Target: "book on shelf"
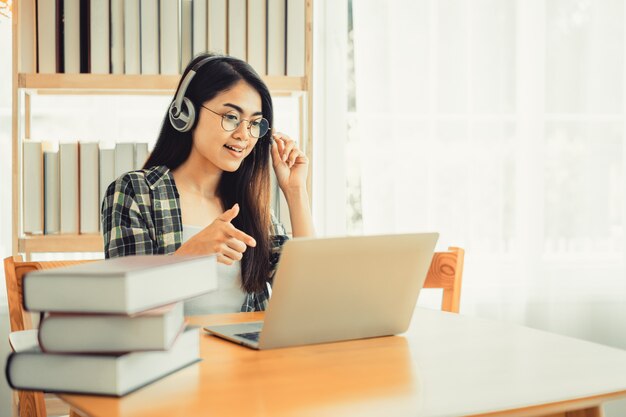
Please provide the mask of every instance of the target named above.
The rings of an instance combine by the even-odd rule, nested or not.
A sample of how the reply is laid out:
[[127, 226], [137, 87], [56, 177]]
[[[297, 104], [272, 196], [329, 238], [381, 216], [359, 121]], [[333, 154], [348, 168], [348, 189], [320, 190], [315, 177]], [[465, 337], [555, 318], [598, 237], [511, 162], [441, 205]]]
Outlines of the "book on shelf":
[[141, 170], [149, 155], [148, 143], [143, 142], [135, 143], [134, 164], [134, 170]]
[[286, 39], [287, 43], [286, 50], [286, 72], [287, 76], [303, 77], [305, 73], [305, 31], [306, 15], [305, 0], [289, 0], [287, 3], [287, 28]]
[[141, 18], [140, 24], [141, 34], [141, 74], [159, 74], [159, 4], [158, 0], [141, 0], [140, 8]]
[[63, 0], [63, 36], [64, 46], [63, 50], [64, 62], [64, 72], [70, 74], [75, 74], [80, 73], [80, 6], [81, 8], [80, 0]]
[[107, 189], [110, 184], [116, 180], [115, 172], [115, 148], [101, 148], [100, 150], [99, 171], [99, 191], [100, 189], [99, 197], [99, 201], [102, 202]]
[[89, 18], [90, 22], [89, 44], [90, 72], [96, 74], [106, 74], [110, 72], [110, 45], [109, 41], [110, 35], [110, 4], [109, 0], [90, 0], [90, 14]]
[[36, 36], [37, 32], [36, 21], [36, 4], [35, 0], [21, 0], [19, 3], [18, 20], [18, 25], [20, 44], [20, 53], [19, 51], [20, 67], [19, 72], [24, 73], [35, 73], [37, 60], [36, 53]]
[[26, 275], [23, 282], [23, 302], [25, 309], [32, 311], [59, 312], [79, 312], [132, 314], [200, 295], [214, 290], [217, 284], [215, 256], [191, 256], [143, 255], [108, 259], [61, 268], [31, 272]]
[[271, 76], [281, 76], [285, 75], [285, 29], [286, 7], [285, 0], [267, 0], [267, 69], [267, 74]]
[[44, 234], [56, 234], [60, 232], [60, 190], [59, 167], [59, 158], [58, 145], [51, 142], [43, 142], [44, 172]]
[[79, 185], [79, 173], [78, 146], [77, 142], [66, 142], [59, 144], [59, 167], [60, 189], [60, 233], [65, 234], [78, 234], [80, 229], [79, 214], [80, 216]]
[[256, 0], [247, 2], [248, 9], [247, 12], [247, 61], [260, 75], [267, 74], [266, 57], [266, 0]]
[[192, 52], [193, 56], [196, 56], [207, 51], [207, 0], [193, 0], [192, 7], [193, 20], [192, 24], [193, 28], [192, 47]]
[[167, 350], [172, 346], [176, 338], [183, 330], [185, 322], [182, 301], [146, 311], [133, 315], [122, 315], [74, 313], [49, 313], [45, 314], [39, 325], [39, 345], [43, 351], [53, 353], [81, 352], [86, 353], [108, 353], [151, 350]]
[[246, 0], [228, 0], [228, 54], [239, 59], [246, 60], [246, 34], [247, 30], [246, 21], [247, 5]]
[[58, 2], [54, 0], [47, 1], [37, 1], [37, 41], [38, 73], [53, 73], [57, 72], [57, 60], [60, 60], [60, 50], [58, 49], [59, 43], [57, 40], [58, 31], [57, 30], [57, 12]]
[[177, 1], [160, 1], [160, 73], [170, 75], [179, 74], [180, 66], [180, 42], [179, 33], [180, 29], [179, 22], [179, 9]]
[[192, 57], [192, 45], [193, 29], [192, 24], [193, 20], [192, 15], [192, 0], [182, 0], [180, 5], [181, 17], [180, 21], [181, 25], [180, 27], [181, 41], [181, 57], [179, 74], [182, 73]]
[[140, 74], [141, 70], [140, 65], [140, 61], [141, 57], [140, 52], [140, 4], [139, 0], [124, 0], [124, 74]]
[[79, 179], [80, 189], [79, 193], [80, 205], [80, 233], [98, 233], [100, 228], [100, 223], [99, 208], [100, 204], [99, 181], [99, 144], [95, 142], [79, 142]]
[[124, 74], [124, 7], [123, 0], [111, 0], [110, 9], [110, 48], [111, 70], [112, 74]]
[[218, 54], [224, 54], [227, 50], [227, 0], [210, 0], [208, 4], [208, 18], [207, 22], [208, 30], [208, 50]]
[[29, 349], [11, 353], [6, 363], [6, 374], [8, 383], [13, 389], [68, 393], [76, 393], [115, 396], [123, 396], [200, 360], [199, 343], [199, 327], [188, 327], [177, 339], [171, 349], [163, 351], [155, 351], [133, 352], [116, 355], [88, 354], [73, 353], [65, 354], [42, 352], [36, 345]]
[[126, 172], [133, 171], [135, 167], [135, 147], [134, 143], [117, 143], [115, 147], [115, 178], [117, 178]]
[[25, 140], [23, 146], [23, 232], [29, 234], [42, 234], [44, 230], [44, 175], [42, 153], [42, 142], [33, 140]]

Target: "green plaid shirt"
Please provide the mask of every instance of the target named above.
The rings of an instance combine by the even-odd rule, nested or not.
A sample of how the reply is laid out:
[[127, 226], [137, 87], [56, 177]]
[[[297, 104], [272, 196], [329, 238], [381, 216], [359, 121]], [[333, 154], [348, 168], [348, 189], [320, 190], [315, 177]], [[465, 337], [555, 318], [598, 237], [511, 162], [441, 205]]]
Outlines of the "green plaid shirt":
[[[172, 254], [182, 245], [183, 227], [178, 191], [169, 169], [165, 166], [157, 166], [149, 169], [129, 172], [120, 177], [108, 187], [102, 203], [101, 216], [106, 258], [144, 254]], [[270, 258], [271, 270], [267, 285], [272, 282], [283, 243], [288, 239], [284, 228], [272, 214], [271, 225], [271, 251]], [[241, 308], [241, 312], [260, 311], [265, 310], [269, 297], [269, 287], [261, 292], [248, 294]]]

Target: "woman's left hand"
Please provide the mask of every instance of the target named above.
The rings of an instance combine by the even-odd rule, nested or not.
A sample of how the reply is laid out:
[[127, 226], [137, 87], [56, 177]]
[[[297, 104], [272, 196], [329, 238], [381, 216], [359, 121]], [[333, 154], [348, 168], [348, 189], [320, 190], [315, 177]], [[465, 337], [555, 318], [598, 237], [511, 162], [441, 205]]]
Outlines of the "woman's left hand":
[[299, 190], [306, 189], [306, 181], [308, 173], [309, 161], [306, 155], [298, 148], [296, 142], [286, 135], [281, 133], [276, 133], [272, 135], [271, 154], [274, 168], [278, 183], [283, 192], [287, 193], [291, 190]]

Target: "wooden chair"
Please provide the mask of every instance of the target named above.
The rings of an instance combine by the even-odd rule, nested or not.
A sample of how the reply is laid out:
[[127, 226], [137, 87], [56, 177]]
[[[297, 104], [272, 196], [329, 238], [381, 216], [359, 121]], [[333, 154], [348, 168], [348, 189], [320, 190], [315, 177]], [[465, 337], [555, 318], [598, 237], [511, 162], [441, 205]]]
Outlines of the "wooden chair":
[[449, 247], [447, 252], [436, 252], [434, 253], [432, 262], [425, 281], [424, 288], [443, 288], [443, 293], [441, 310], [449, 312], [459, 313], [462, 277], [464, 258], [464, 249], [455, 247]]
[[[4, 259], [4, 264], [10, 323], [10, 332], [33, 329], [31, 314], [23, 309], [23, 288], [22, 283], [25, 274], [31, 271], [56, 268], [90, 261], [57, 261], [35, 262], [22, 262], [20, 257], [16, 259], [9, 257]], [[19, 415], [21, 417], [46, 417], [48, 412], [56, 414], [68, 414], [68, 408], [61, 400], [54, 396], [45, 395], [41, 392], [27, 391], [17, 391]], [[77, 413], [69, 408], [69, 417], [79, 417]]]

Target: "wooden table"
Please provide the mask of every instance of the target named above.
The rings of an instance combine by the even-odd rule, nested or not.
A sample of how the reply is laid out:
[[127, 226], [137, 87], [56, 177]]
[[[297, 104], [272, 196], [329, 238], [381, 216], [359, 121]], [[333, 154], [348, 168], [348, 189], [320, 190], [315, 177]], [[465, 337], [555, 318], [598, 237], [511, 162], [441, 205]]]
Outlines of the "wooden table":
[[[542, 416], [546, 415], [599, 416], [599, 405], [606, 401], [626, 396], [626, 351], [514, 325], [417, 308], [409, 332], [400, 336], [262, 351], [255, 351], [202, 333], [201, 338], [202, 361], [121, 399], [79, 395], [61, 395], [62, 399], [86, 416], [164, 416], [386, 416]], [[263, 317], [260, 312], [227, 315], [194, 317], [194, 324], [211, 324], [259, 320]]]

